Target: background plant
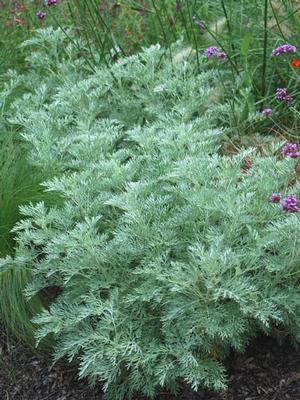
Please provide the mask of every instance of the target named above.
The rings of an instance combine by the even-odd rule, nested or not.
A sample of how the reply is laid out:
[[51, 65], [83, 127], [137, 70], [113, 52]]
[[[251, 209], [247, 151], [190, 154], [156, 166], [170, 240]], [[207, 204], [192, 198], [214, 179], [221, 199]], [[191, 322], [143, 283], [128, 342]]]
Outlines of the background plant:
[[[270, 57], [272, 49], [282, 43], [299, 43], [299, 8], [295, 2], [269, 0], [261, 1], [237, 0], [223, 1], [192, 1], [180, 0], [172, 1], [166, 0], [158, 2], [150, 0], [136, 1], [116, 1], [105, 0], [101, 2], [69, 0], [68, 7], [73, 24], [88, 44], [87, 57], [93, 63], [105, 62], [115, 60], [122, 55], [131, 54], [144, 46], [159, 42], [168, 50], [168, 54], [172, 59], [171, 44], [182, 36], [187, 46], [195, 50], [190, 52], [192, 58], [199, 56], [208, 45], [220, 44], [230, 59], [228, 63], [228, 78], [231, 84], [226, 89], [227, 97], [231, 104], [232, 112], [229, 119], [221, 124], [230, 127], [236, 136], [240, 136], [240, 132], [252, 135], [260, 129], [261, 121], [256, 114], [265, 106], [272, 105], [278, 118], [286, 131], [298, 132], [298, 115], [276, 103], [275, 92], [277, 87], [287, 87], [294, 97], [297, 109], [298, 87], [297, 74], [289, 66], [289, 59], [275, 61]], [[57, 23], [57, 11], [61, 5], [51, 8], [51, 13]], [[193, 15], [206, 23], [202, 29], [193, 19]], [[275, 125], [268, 123], [267, 125], [274, 133]]]

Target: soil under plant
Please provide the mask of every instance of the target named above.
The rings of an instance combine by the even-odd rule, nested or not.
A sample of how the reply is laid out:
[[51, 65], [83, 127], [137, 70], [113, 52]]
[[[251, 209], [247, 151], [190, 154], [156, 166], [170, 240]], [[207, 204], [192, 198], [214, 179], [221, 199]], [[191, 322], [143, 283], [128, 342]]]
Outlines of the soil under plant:
[[[205, 391], [193, 392], [183, 387], [182, 392], [176, 397], [166, 393], [160, 393], [155, 400], [286, 400], [300, 400], [300, 350], [295, 350], [287, 344], [281, 346], [273, 339], [259, 336], [249, 347], [248, 351], [242, 355], [232, 354], [225, 363], [228, 371], [229, 389], [218, 394]], [[1, 328], [2, 332], [0, 342], [0, 400], [103, 400], [104, 396], [100, 388], [90, 389], [86, 381], [78, 380], [76, 368], [62, 363], [54, 364], [50, 362], [42, 361], [25, 350], [20, 345], [10, 343]], [[138, 396], [133, 400], [147, 400], [142, 396]]]

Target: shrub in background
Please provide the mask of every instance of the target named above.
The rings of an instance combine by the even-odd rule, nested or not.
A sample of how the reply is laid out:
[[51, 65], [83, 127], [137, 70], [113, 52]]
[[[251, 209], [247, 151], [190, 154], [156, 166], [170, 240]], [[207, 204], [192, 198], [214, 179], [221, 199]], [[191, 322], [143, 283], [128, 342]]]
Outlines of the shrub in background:
[[[58, 296], [34, 320], [39, 326], [37, 340], [53, 335], [57, 341], [55, 358], [77, 359], [80, 364], [80, 376], [88, 377], [92, 383], [102, 381], [109, 399], [131, 398], [136, 391], [152, 398], [161, 386], [175, 393], [183, 380], [194, 389], [205, 387], [220, 389], [225, 386], [225, 372], [221, 361], [230, 349], [241, 351], [259, 330], [272, 334], [290, 335], [296, 343], [300, 338], [299, 277], [299, 217], [297, 213], [285, 213], [267, 200], [272, 192], [298, 193], [300, 184], [295, 183], [294, 158], [276, 158], [281, 144], [273, 144], [260, 153], [253, 147], [234, 156], [222, 154], [219, 141], [227, 133], [216, 124], [217, 114], [231, 110], [220, 104], [222, 88], [215, 69], [193, 74], [194, 65], [180, 56], [172, 66], [160, 46], [153, 46], [134, 56], [121, 59], [110, 68], [97, 68], [95, 73], [83, 78], [79, 66], [68, 61], [71, 46], [54, 71], [47, 67], [51, 59], [45, 60], [46, 53], [56, 55], [45, 43], [50, 37], [40, 30], [38, 39], [31, 41], [39, 50], [30, 56], [31, 64], [30, 82], [36, 87], [12, 105], [10, 121], [19, 125], [31, 151], [31, 162], [41, 170], [50, 170], [54, 177], [44, 184], [46, 190], [61, 194], [62, 204], [48, 208], [44, 203], [21, 207], [24, 218], [14, 229], [17, 235], [16, 257], [1, 259], [2, 267], [30, 269], [34, 281], [26, 288], [29, 298], [46, 289], [57, 288]], [[35, 73], [36, 64], [39, 69], [45, 61], [45, 75]], [[177, 43], [172, 49], [177, 54], [182, 54]], [[53, 32], [53, 37], [59, 38], [60, 32]]]

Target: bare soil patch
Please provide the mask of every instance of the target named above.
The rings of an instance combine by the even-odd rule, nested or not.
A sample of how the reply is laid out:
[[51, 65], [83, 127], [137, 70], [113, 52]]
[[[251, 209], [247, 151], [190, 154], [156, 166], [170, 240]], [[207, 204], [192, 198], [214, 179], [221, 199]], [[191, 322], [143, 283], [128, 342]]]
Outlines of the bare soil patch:
[[[252, 342], [245, 354], [232, 354], [225, 362], [227, 368], [229, 388], [221, 393], [214, 393], [205, 391], [193, 392], [183, 387], [179, 396], [175, 397], [167, 393], [163, 392], [158, 395], [156, 400], [283, 400], [300, 400], [300, 350], [296, 350], [287, 343], [280, 346], [274, 339], [262, 336]], [[2, 332], [0, 352], [0, 400], [103, 400], [104, 396], [100, 388], [90, 389], [86, 381], [77, 379], [77, 372], [76, 367], [65, 363], [52, 364], [50, 360], [41, 360], [17, 344], [12, 344]], [[134, 400], [147, 400], [142, 396], [137, 396]]]

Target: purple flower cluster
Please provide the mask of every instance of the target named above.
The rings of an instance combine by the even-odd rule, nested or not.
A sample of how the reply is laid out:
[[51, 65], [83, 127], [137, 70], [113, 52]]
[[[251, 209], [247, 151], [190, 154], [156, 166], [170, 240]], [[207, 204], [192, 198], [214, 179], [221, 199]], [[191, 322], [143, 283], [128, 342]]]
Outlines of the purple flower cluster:
[[288, 143], [284, 145], [281, 151], [281, 153], [284, 157], [285, 156], [293, 158], [298, 158], [300, 157], [300, 153], [298, 150], [298, 145], [294, 143]]
[[288, 44], [285, 44], [273, 49], [272, 54], [272, 56], [277, 57], [282, 54], [285, 53], [296, 53], [296, 47]]
[[290, 195], [286, 197], [285, 197], [282, 202], [281, 205], [282, 210], [286, 212], [290, 212], [292, 213], [296, 212], [300, 212], [300, 208], [296, 197], [295, 195]]
[[[283, 211], [292, 213], [299, 212], [300, 212], [300, 206], [297, 199], [295, 195], [287, 195], [282, 201], [280, 206]], [[296, 158], [300, 157], [300, 153], [298, 150], [298, 145], [294, 143], [288, 143], [283, 146], [283, 147], [281, 151], [281, 155], [289, 157]], [[279, 193], [273, 193], [269, 198], [269, 202], [272, 203], [279, 203], [281, 200], [281, 194]]]
[[217, 54], [219, 51], [217, 47], [212, 46], [207, 48], [206, 48], [204, 52], [204, 56], [209, 57], [217, 55]]
[[300, 154], [298, 150], [298, 145], [295, 143], [288, 143], [284, 145], [281, 151], [281, 154], [287, 157], [298, 158]]
[[52, 6], [57, 5], [58, 1], [59, 0], [45, 0], [45, 5], [48, 6]]
[[[300, 212], [300, 207], [298, 203], [298, 201], [295, 195], [288, 195], [282, 201], [280, 206], [283, 211], [292, 213], [299, 212]], [[269, 198], [269, 202], [274, 203], [279, 203], [281, 199], [281, 194], [279, 193], [273, 193]]]
[[46, 17], [46, 13], [42, 12], [44, 11], [40, 11], [36, 13], [36, 17], [41, 20], [42, 20]]
[[223, 60], [227, 59], [227, 54], [225, 52], [221, 52], [217, 47], [213, 46], [206, 48], [204, 52], [204, 56], [207, 57], [211, 57], [215, 56]]
[[219, 52], [217, 55], [218, 58], [222, 60], [226, 60], [227, 58], [227, 54], [224, 52]]
[[262, 110], [262, 114], [265, 118], [266, 117], [270, 116], [273, 111], [271, 108], [266, 108]]
[[276, 99], [286, 104], [288, 104], [293, 100], [292, 96], [288, 95], [287, 94], [287, 89], [285, 88], [277, 88], [276, 93]]

